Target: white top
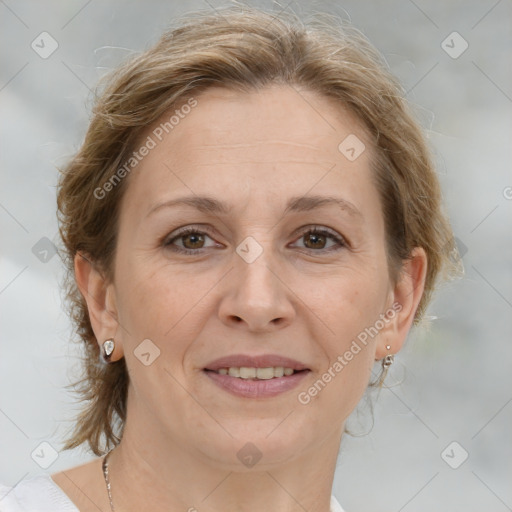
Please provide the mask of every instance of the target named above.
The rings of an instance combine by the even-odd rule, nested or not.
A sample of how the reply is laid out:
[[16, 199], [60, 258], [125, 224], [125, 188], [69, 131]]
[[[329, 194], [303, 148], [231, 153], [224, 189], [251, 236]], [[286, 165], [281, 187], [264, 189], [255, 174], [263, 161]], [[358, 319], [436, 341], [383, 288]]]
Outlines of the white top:
[[[43, 474], [22, 481], [12, 488], [0, 484], [0, 512], [79, 512], [79, 510], [68, 497], [64, 492], [51, 478], [49, 474]], [[331, 512], [344, 512], [340, 505], [334, 496], [331, 496], [330, 508]]]
[[79, 512], [79, 510], [64, 492], [51, 478], [47, 473], [22, 481], [12, 488], [0, 484], [0, 512]]

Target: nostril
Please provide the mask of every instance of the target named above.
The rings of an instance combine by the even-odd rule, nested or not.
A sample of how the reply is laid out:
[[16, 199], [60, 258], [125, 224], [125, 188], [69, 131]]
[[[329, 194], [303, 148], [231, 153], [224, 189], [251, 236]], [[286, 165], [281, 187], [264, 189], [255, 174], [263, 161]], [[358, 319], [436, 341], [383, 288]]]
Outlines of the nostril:
[[[243, 323], [244, 321], [245, 320], [241, 317], [236, 315], [230, 315], [230, 320], [234, 323]], [[285, 321], [285, 319], [281, 317], [280, 317], [270, 320], [271, 325], [279, 325]]]

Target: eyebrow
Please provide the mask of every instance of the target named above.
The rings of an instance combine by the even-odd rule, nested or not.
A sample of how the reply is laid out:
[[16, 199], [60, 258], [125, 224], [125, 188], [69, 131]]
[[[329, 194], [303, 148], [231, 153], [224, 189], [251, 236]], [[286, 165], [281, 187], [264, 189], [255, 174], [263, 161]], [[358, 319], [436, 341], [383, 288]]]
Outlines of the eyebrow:
[[[306, 196], [298, 196], [290, 198], [284, 211], [284, 215], [290, 212], [304, 212], [327, 206], [336, 206], [353, 217], [362, 220], [363, 216], [359, 210], [350, 202], [342, 198], [331, 196], [308, 195]], [[211, 197], [203, 196], [185, 196], [160, 203], [152, 207], [146, 216], [149, 216], [163, 208], [170, 208], [183, 205], [192, 207], [204, 213], [216, 214], [228, 214], [233, 208], [225, 203]]]
[[204, 213], [219, 214], [227, 214], [231, 209], [228, 205], [210, 197], [202, 196], [186, 196], [159, 203], [151, 208], [147, 215], [148, 216], [163, 208], [171, 208], [177, 206], [190, 206]]
[[319, 208], [332, 205], [337, 206], [342, 210], [346, 212], [351, 216], [362, 220], [363, 216], [359, 210], [350, 202], [342, 198], [331, 196], [307, 195], [309, 196], [292, 197], [288, 202], [285, 210], [285, 214], [291, 211], [298, 212], [310, 211]]

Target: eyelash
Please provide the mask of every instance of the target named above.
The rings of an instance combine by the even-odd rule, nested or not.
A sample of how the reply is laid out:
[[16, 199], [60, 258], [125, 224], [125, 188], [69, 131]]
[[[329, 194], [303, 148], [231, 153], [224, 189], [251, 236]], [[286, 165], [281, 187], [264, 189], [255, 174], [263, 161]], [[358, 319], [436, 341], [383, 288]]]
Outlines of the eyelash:
[[[206, 248], [192, 249], [183, 248], [173, 245], [173, 242], [189, 234], [193, 234], [206, 235], [213, 239], [208, 229], [203, 227], [200, 229], [192, 226], [184, 228], [171, 238], [166, 238], [163, 243], [164, 247], [169, 249], [175, 252], [187, 255], [198, 255]], [[306, 251], [310, 253], [329, 252], [339, 250], [348, 247], [348, 245], [345, 239], [329, 229], [313, 226], [301, 232], [300, 236], [295, 240], [298, 240], [308, 234], [312, 234], [323, 235], [331, 239], [335, 242], [337, 247], [333, 246], [326, 249], [302, 249], [303, 252]]]
[[199, 252], [205, 249], [203, 248], [197, 250], [182, 248], [177, 246], [173, 246], [173, 242], [189, 234], [209, 235], [211, 239], [212, 238], [211, 234], [207, 228], [203, 228], [199, 229], [192, 226], [183, 229], [170, 239], [166, 239], [164, 242], [164, 247], [168, 248], [175, 252], [188, 255], [196, 255], [201, 253]]
[[316, 249], [300, 248], [304, 252], [313, 253], [337, 251], [348, 247], [346, 240], [340, 235], [330, 229], [316, 226], [310, 226], [305, 229], [301, 230], [299, 237], [295, 240], [297, 241], [309, 234], [323, 235], [329, 238], [335, 242], [335, 245], [328, 248], [320, 249]]

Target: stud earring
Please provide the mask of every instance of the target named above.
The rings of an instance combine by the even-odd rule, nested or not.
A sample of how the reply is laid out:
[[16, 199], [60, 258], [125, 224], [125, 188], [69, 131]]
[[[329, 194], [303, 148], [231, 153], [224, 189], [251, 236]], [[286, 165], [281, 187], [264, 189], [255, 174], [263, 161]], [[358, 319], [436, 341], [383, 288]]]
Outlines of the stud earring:
[[115, 348], [115, 343], [113, 338], [105, 341], [102, 346], [102, 355], [103, 359], [106, 363], [110, 363], [110, 359]]

